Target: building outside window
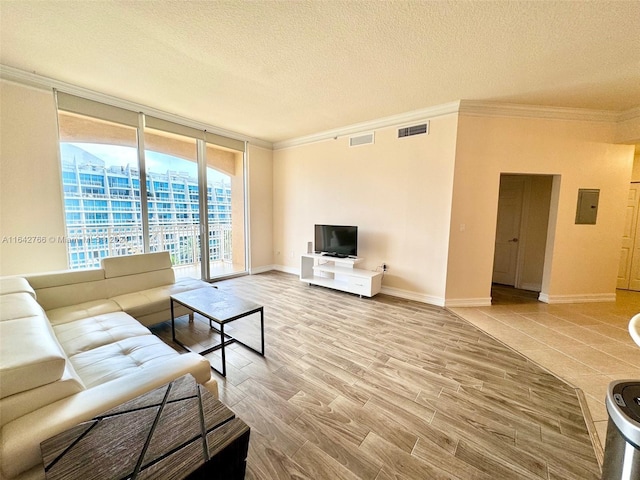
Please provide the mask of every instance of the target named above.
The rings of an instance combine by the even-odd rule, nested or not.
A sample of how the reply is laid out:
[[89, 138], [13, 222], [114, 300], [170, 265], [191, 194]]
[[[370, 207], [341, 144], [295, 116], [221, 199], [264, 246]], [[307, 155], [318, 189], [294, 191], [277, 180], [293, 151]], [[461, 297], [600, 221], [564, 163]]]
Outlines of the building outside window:
[[[138, 168], [109, 166], [106, 160], [89, 152], [93, 150], [106, 151], [103, 144], [96, 149], [94, 144], [61, 142], [62, 177], [68, 234], [70, 268], [99, 268], [100, 259], [115, 254], [142, 253], [142, 230], [140, 226], [140, 203], [135, 200], [140, 198], [140, 183]], [[197, 178], [186, 173], [178, 174], [169, 171], [165, 174], [153, 173], [154, 180], [148, 183], [159, 202], [149, 202], [150, 223], [157, 226], [159, 235], [152, 235], [159, 250], [169, 249], [175, 265], [193, 264], [199, 261], [198, 252], [193, 249], [199, 226], [197, 184]], [[217, 212], [231, 210], [230, 184], [221, 177], [216, 184], [212, 184], [208, 188], [226, 192], [226, 196], [219, 196], [209, 202], [209, 220], [222, 229], [231, 226], [231, 219]], [[222, 234], [209, 240], [211, 246], [221, 244]], [[75, 187], [78, 178], [82, 187], [80, 192]], [[169, 188], [169, 181], [180, 181]], [[114, 152], [104, 155], [108, 158], [118, 153]]]

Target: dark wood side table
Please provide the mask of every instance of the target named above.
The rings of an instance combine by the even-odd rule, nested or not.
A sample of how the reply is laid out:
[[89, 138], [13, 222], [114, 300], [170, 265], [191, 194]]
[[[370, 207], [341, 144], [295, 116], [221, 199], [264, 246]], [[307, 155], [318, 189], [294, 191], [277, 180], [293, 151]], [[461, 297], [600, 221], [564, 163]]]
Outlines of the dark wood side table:
[[239, 480], [244, 478], [250, 430], [234, 413], [217, 400], [203, 387], [197, 384], [189, 374], [162, 387], [143, 395], [43, 442], [41, 448], [47, 480], [94, 479], [200, 479]]

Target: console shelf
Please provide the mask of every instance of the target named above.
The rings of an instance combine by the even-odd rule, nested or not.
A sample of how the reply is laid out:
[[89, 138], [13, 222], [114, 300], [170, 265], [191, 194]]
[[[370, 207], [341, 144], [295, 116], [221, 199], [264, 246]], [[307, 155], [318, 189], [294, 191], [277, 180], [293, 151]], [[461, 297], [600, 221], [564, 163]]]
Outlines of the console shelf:
[[371, 297], [380, 292], [383, 273], [360, 269], [353, 267], [364, 259], [351, 257], [344, 258], [325, 256], [318, 254], [304, 254], [301, 258], [300, 280], [306, 282], [310, 285], [317, 285], [356, 294], [362, 296]]

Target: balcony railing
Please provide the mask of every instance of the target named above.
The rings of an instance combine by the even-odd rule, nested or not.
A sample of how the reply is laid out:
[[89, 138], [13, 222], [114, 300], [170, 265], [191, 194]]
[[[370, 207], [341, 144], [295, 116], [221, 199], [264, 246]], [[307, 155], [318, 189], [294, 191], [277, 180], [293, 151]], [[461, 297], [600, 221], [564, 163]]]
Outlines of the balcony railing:
[[[71, 268], [78, 269], [99, 267], [101, 258], [109, 256], [122, 256], [143, 253], [143, 239], [141, 226], [107, 226], [77, 227], [69, 226], [66, 239]], [[150, 252], [169, 251], [174, 266], [194, 266], [200, 263], [200, 230], [198, 225], [150, 225]], [[209, 261], [232, 261], [232, 227], [228, 224], [211, 224], [209, 228]]]

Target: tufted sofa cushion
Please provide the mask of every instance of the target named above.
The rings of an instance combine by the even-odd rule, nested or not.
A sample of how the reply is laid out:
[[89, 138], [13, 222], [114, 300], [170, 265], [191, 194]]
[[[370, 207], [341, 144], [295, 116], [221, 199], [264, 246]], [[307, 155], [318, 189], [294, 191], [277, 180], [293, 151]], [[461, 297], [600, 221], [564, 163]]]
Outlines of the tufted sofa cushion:
[[151, 331], [130, 316], [123, 312], [117, 312], [104, 315], [99, 315], [52, 326], [58, 340], [67, 355], [71, 356], [131, 337], [151, 335]]
[[117, 303], [110, 299], [102, 299], [59, 308], [53, 309], [46, 312], [49, 319], [53, 325], [61, 324], [99, 315], [103, 315], [121, 311], [120, 307]]
[[[71, 361], [76, 371], [88, 388], [136, 373], [138, 371], [147, 371], [150, 375], [154, 375], [154, 370], [172, 360], [176, 357], [177, 352], [154, 336], [154, 334], [129, 338], [70, 356]], [[206, 378], [195, 379], [204, 384], [210, 375], [210, 371], [206, 370]]]

